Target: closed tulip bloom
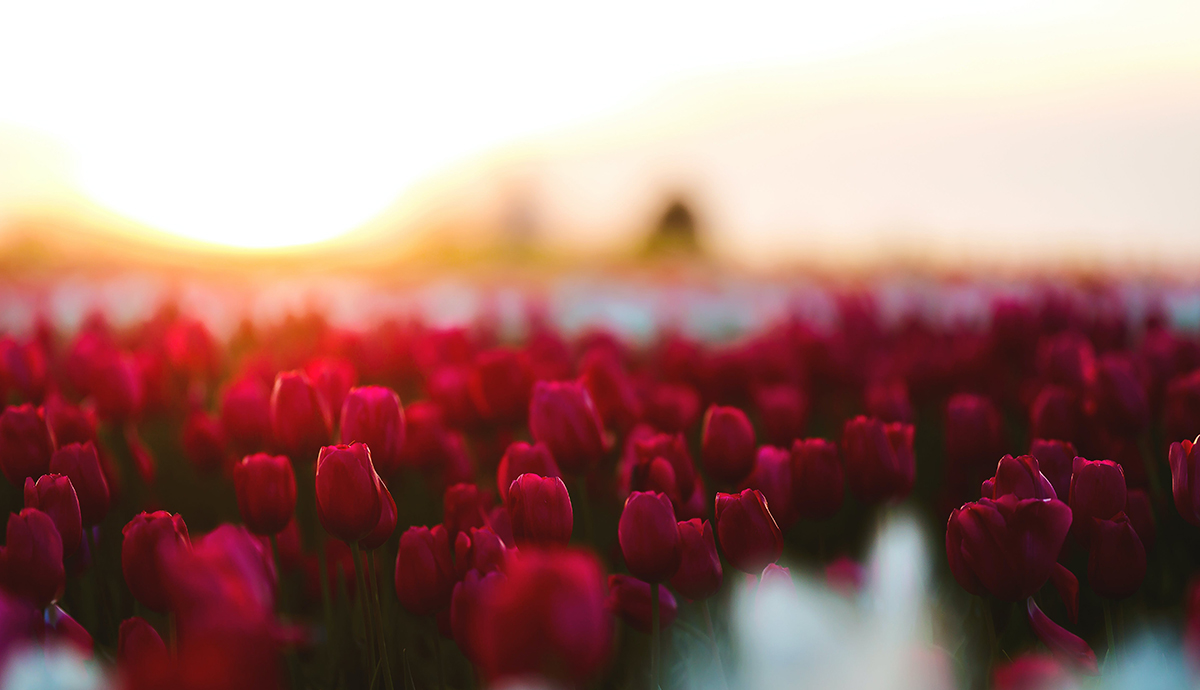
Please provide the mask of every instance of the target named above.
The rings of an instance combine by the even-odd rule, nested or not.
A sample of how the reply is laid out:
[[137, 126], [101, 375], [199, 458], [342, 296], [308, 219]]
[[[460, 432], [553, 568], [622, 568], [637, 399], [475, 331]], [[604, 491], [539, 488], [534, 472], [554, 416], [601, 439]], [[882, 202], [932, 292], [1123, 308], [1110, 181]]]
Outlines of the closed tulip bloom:
[[626, 500], [618, 525], [618, 539], [626, 565], [633, 575], [647, 582], [659, 583], [669, 579], [679, 568], [682, 556], [680, 538], [674, 510], [668, 497], [660, 493], [634, 491]]
[[1100, 424], [1110, 431], [1127, 436], [1136, 436], [1147, 426], [1150, 412], [1145, 389], [1139, 380], [1132, 361], [1127, 355], [1111, 353], [1100, 357], [1097, 364], [1095, 381], [1088, 394], [1088, 406]]
[[599, 416], [586, 389], [579, 383], [567, 381], [552, 382], [538, 381], [534, 386], [530, 405], [529, 424], [533, 439], [545, 444], [563, 471], [572, 474], [581, 474], [595, 466], [604, 455], [606, 448]]
[[573, 526], [573, 512], [569, 494], [563, 481], [557, 477], [543, 477], [533, 474], [524, 474], [517, 478], [510, 487], [505, 502], [505, 507], [511, 522], [514, 539], [518, 546], [565, 544], [569, 541]]
[[1031, 434], [1036, 438], [1072, 440], [1078, 439], [1084, 413], [1079, 394], [1062, 386], [1046, 385], [1039, 392], [1030, 407], [1030, 420]]
[[1031, 498], [1045, 499], [1050, 498], [1058, 498], [1054, 488], [1041, 472], [1036, 458], [1031, 455], [1025, 455], [1014, 458], [1010, 455], [1005, 455], [997, 465], [995, 476], [985, 482], [984, 498], [997, 498], [1002, 495], [1011, 494], [1020, 499]]
[[409, 527], [401, 536], [395, 570], [395, 589], [400, 602], [409, 612], [419, 616], [433, 615], [449, 605], [455, 580], [448, 534], [443, 525], [435, 525], [432, 529], [424, 526]]
[[491, 527], [473, 528], [459, 533], [455, 539], [454, 547], [456, 574], [460, 578], [472, 569], [484, 573], [502, 569], [508, 554], [507, 548], [498, 534]]
[[525, 352], [508, 348], [496, 348], [478, 353], [469, 377], [469, 389], [476, 407], [484, 418], [495, 423], [510, 425], [522, 422], [528, 413], [533, 377], [528, 356]]
[[1007, 601], [1018, 601], [1034, 594], [1049, 578], [1071, 523], [1070, 508], [1056, 499], [1019, 499], [1010, 493], [996, 499], [983, 498], [953, 511], [948, 522], [946, 537], [946, 550], [952, 574], [962, 587], [971, 593], [981, 595], [988, 593]]
[[118, 664], [122, 667], [136, 667], [146, 665], [166, 664], [169, 660], [167, 648], [156, 629], [143, 618], [135, 616], [124, 620], [120, 625], [117, 656]]
[[1163, 424], [1167, 438], [1185, 439], [1194, 439], [1200, 432], [1200, 368], [1172, 379], [1167, 383], [1163, 408]]
[[18, 392], [23, 400], [40, 402], [45, 395], [47, 382], [47, 368], [46, 355], [40, 346], [35, 342], [20, 344], [11, 338], [7, 337], [0, 339], [0, 389], [7, 385]]
[[90, 392], [96, 404], [96, 410], [100, 418], [116, 422], [124, 422], [134, 417], [140, 412], [145, 400], [145, 388], [141, 370], [134, 356], [128, 353], [114, 351], [98, 358], [90, 374]]
[[24, 489], [24, 508], [35, 508], [47, 514], [53, 520], [61, 538], [64, 555], [70, 556], [76, 552], [82, 540], [82, 525], [78, 500], [69, 478], [58, 474], [45, 474], [35, 482], [31, 477], [26, 479]]
[[735, 484], [746, 477], [753, 470], [755, 454], [755, 434], [748, 418], [739, 408], [712, 405], [705, 414], [702, 427], [701, 448], [702, 462], [710, 477], [723, 484]]
[[970, 394], [958, 394], [949, 399], [945, 417], [945, 464], [946, 480], [954, 492], [973, 491], [987, 474], [991, 464], [1003, 449], [1002, 426], [999, 414], [990, 400], [984, 397]]
[[866, 411], [869, 416], [877, 418], [885, 422], [897, 422], [912, 423], [914, 414], [909, 396], [908, 387], [902, 379], [893, 379], [884, 381], [874, 381], [867, 386], [864, 395]]
[[359, 547], [364, 550], [371, 551], [380, 547], [387, 541], [395, 530], [398, 519], [398, 511], [393, 497], [385, 483], [376, 474], [376, 486], [380, 499], [381, 507], [380, 518], [370, 533], [359, 542]]
[[829, 518], [838, 512], [844, 500], [844, 485], [843, 472], [836, 444], [824, 439], [814, 438], [793, 441], [790, 456], [792, 476], [791, 480], [793, 508], [799, 516], [809, 519], [820, 520]]
[[446, 488], [443, 499], [443, 521], [452, 539], [460, 532], [475, 527], [482, 527], [486, 522], [486, 514], [491, 502], [490, 497], [479, 489], [475, 484], [459, 483]]
[[482, 601], [476, 638], [480, 668], [486, 682], [490, 685], [507, 678], [526, 678], [540, 676], [557, 682], [576, 683], [595, 676], [609, 659], [612, 639], [612, 617], [606, 606], [607, 590], [599, 562], [591, 553], [574, 550], [529, 550], [512, 563], [503, 581]]
[[1040, 470], [1054, 488], [1056, 496], [1061, 500], [1065, 498], [1069, 500], [1071, 479], [1073, 471], [1073, 461], [1077, 454], [1075, 447], [1070, 443], [1065, 441], [1037, 438], [1031, 442], [1030, 453], [1037, 459]]
[[1098, 670], [1095, 653], [1085, 641], [1056, 624], [1041, 611], [1031, 596], [1027, 600], [1026, 606], [1030, 624], [1036, 635], [1051, 651], [1055, 656], [1079, 671], [1091, 675], [1098, 675]]
[[91, 635], [82, 625], [56, 605], [52, 605], [45, 611], [45, 626], [46, 642], [48, 646], [65, 645], [71, 648], [84, 659], [91, 660], [94, 652], [94, 641]]
[[[638, 578], [614, 573], [608, 577], [609, 593], [606, 603], [607, 608], [636, 630], [649, 635], [652, 631], [652, 605], [650, 584]], [[658, 588], [660, 624], [662, 629], [669, 628], [676, 618], [678, 607], [675, 597], [664, 587]]]
[[336, 357], [319, 357], [310, 361], [305, 368], [305, 372], [325, 403], [331, 418], [331, 427], [338, 426], [339, 416], [348, 393], [357, 383], [358, 376], [353, 364], [347, 360]]
[[1095, 379], [1095, 353], [1090, 341], [1080, 332], [1064, 331], [1057, 334], [1044, 337], [1037, 347], [1037, 365], [1039, 373], [1045, 380], [1075, 390], [1082, 390]]
[[615, 429], [623, 433], [633, 426], [643, 416], [643, 407], [632, 380], [623, 367], [620, 357], [607, 348], [601, 347], [593, 347], [583, 356], [581, 364], [581, 382], [587, 389], [593, 400], [605, 427]]
[[691, 600], [704, 600], [716, 593], [721, 586], [723, 574], [713, 535], [712, 527], [708, 520], [692, 519], [677, 524], [680, 539], [681, 555], [680, 566], [670, 580], [670, 585], [684, 597]]
[[47, 472], [53, 449], [53, 442], [41, 408], [36, 408], [29, 404], [9, 406], [0, 415], [0, 469], [9, 482], [17, 487], [23, 486], [26, 477], [38, 477]]
[[25, 600], [39, 609], [45, 608], [60, 596], [65, 585], [62, 540], [51, 517], [36, 508], [25, 508], [18, 514], [10, 514], [7, 523], [5, 544], [0, 549], [0, 589]]
[[376, 484], [377, 478], [372, 462], [370, 452], [365, 444], [357, 443], [351, 445], [327, 446], [321, 449], [318, 457], [316, 471], [316, 498], [319, 518], [326, 531], [335, 537], [348, 543], [355, 542], [367, 536], [378, 523], [382, 509], [381, 499]]
[[144, 512], [134, 517], [123, 529], [123, 539], [121, 557], [124, 578], [131, 592], [140, 603], [154, 611], [163, 612], [168, 610], [170, 602], [166, 578], [167, 563], [192, 548], [186, 525], [180, 515], [161, 511], [151, 513]]
[[445, 454], [448, 433], [441, 410], [435, 403], [428, 401], [418, 401], [408, 406], [404, 411], [405, 421], [405, 440], [401, 450], [401, 465], [416, 469], [428, 470], [440, 464]]
[[97, 438], [95, 410], [70, 404], [57, 394], [51, 394], [47, 398], [44, 410], [44, 417], [57, 447], [61, 448], [74, 443], [84, 444], [88, 442], [96, 443]]
[[1067, 609], [1068, 615], [1073, 624], [1078, 622], [1079, 595], [1079, 585], [1078, 580], [1072, 572], [1060, 563], [1056, 563], [1052, 568], [1050, 580]]
[[659, 433], [634, 441], [633, 446], [636, 459], [631, 471], [631, 490], [657, 491], [667, 494], [678, 507], [690, 498], [695, 486], [696, 475], [693, 461], [683, 435]]
[[545, 477], [562, 477], [559, 468], [544, 443], [529, 444], [522, 441], [518, 441], [509, 445], [500, 461], [497, 470], [497, 487], [501, 500], [505, 500], [510, 486], [520, 475], [530, 473]]
[[1073, 472], [1070, 488], [1070, 504], [1076, 524], [1090, 528], [1090, 519], [1110, 519], [1125, 508], [1127, 492], [1123, 471], [1120, 465], [1109, 460], [1090, 461], [1080, 457], [1075, 457], [1073, 465]]
[[73, 443], [62, 447], [51, 456], [49, 471], [64, 475], [69, 478], [77, 498], [82, 527], [90, 527], [99, 523], [108, 512], [110, 499], [109, 488], [94, 445], [89, 441], [83, 444]]
[[1172, 475], [1172, 489], [1175, 506], [1181, 517], [1193, 525], [1200, 526], [1200, 483], [1197, 476], [1200, 471], [1200, 453], [1191, 440], [1172, 443], [1169, 449], [1168, 457]]
[[745, 488], [740, 494], [717, 493], [715, 500], [715, 516], [717, 537], [726, 556], [734, 567], [746, 573], [757, 574], [768, 564], [777, 561], [783, 551], [783, 537], [760, 491]]
[[454, 584], [450, 608], [450, 620], [451, 630], [455, 641], [464, 655], [473, 663], [479, 663], [479, 654], [475, 639], [479, 624], [479, 613], [484, 601], [490, 597], [495, 588], [505, 581], [505, 575], [499, 571], [482, 572], [475, 570], [469, 570], [459, 583]]
[[786, 530], [799, 518], [793, 503], [793, 484], [791, 454], [788, 450], [772, 446], [763, 446], [758, 449], [754, 470], [742, 483], [740, 488], [752, 488], [761, 491], [771, 508], [771, 512], [781, 530]]
[[405, 417], [399, 397], [392, 389], [381, 386], [364, 386], [351, 389], [346, 396], [341, 409], [341, 439], [343, 443], [365, 443], [370, 449], [374, 466], [384, 477], [390, 477], [399, 469], [402, 459], [402, 450], [406, 437]]
[[186, 421], [182, 433], [182, 444], [185, 456], [192, 465], [201, 472], [216, 472], [221, 470], [227, 459], [225, 434], [217, 418], [201, 411], [191, 413]]
[[264, 453], [244, 457], [233, 469], [233, 478], [239, 511], [246, 526], [253, 533], [263, 535], [276, 535], [285, 528], [295, 512], [296, 498], [296, 485], [292, 464], [286, 456], [274, 456]]
[[679, 383], [659, 383], [650, 387], [643, 400], [643, 412], [645, 420], [657, 428], [669, 433], [681, 433], [689, 430], [701, 415], [701, 399], [699, 393], [690, 385]]
[[1104, 598], [1119, 599], [1129, 597], [1138, 589], [1145, 577], [1147, 564], [1145, 548], [1125, 513], [1120, 513], [1110, 520], [1094, 520], [1088, 567], [1088, 581], [1095, 592]]
[[257, 378], [245, 378], [231, 384], [222, 394], [220, 409], [220, 418], [222, 427], [229, 441], [237, 448], [244, 451], [259, 451], [265, 449], [272, 436], [271, 415], [271, 390]]
[[327, 404], [307, 376], [301, 371], [280, 372], [276, 378], [270, 401], [271, 424], [275, 446], [295, 461], [306, 461], [318, 453], [322, 446], [328, 443], [332, 435], [330, 414]]
[[754, 394], [755, 405], [759, 411], [766, 440], [770, 444], [786, 447], [794, 440], [803, 437], [808, 415], [809, 403], [805, 395], [798, 387], [788, 384], [778, 384], [758, 388]]
[[913, 425], [897, 423], [885, 424], [878, 420], [860, 416], [846, 422], [842, 442], [847, 482], [852, 494], [861, 501], [872, 504], [906, 497], [911, 491], [915, 477], [915, 461], [913, 453]]

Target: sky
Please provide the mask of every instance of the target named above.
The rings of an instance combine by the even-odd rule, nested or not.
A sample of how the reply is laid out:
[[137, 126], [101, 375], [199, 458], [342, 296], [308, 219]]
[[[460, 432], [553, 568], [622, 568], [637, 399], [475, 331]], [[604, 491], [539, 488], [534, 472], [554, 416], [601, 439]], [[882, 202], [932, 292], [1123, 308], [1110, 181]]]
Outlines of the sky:
[[447, 213], [461, 225], [495, 226], [515, 194], [534, 206], [545, 241], [562, 246], [605, 247], [631, 238], [672, 188], [695, 195], [720, 250], [757, 264], [807, 252], [909, 251], [931, 237], [945, 256], [1046, 249], [1055, 253], [1162, 254], [1180, 246], [1200, 248], [1200, 5], [1194, 2], [999, 2], [861, 0], [838, 3], [253, 3], [0, 3], [0, 219], [33, 209], [67, 205], [109, 212], [166, 233], [234, 246], [271, 247], [325, 240], [386, 217], [401, 229]]

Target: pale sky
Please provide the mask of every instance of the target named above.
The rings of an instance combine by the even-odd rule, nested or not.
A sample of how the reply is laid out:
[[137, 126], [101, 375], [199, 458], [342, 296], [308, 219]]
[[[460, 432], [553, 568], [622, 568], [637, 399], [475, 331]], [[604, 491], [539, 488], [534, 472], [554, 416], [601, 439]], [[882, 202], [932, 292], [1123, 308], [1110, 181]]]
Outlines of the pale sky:
[[1059, 253], [1157, 254], [1200, 246], [1200, 2], [998, 2], [861, 0], [837, 3], [396, 3], [378, 4], [51, 2], [0, 4], [0, 216], [81, 199], [145, 225], [180, 235], [239, 246], [276, 246], [322, 240], [358, 228], [401, 200], [413, 220], [452, 209], [465, 218], [492, 218], [514, 188], [531, 197], [548, 241], [566, 246], [601, 247], [627, 239], [670, 188], [696, 193], [721, 250], [758, 264], [805, 252], [888, 251], [938, 237], [943, 254], [1001, 253], [1053, 246]]

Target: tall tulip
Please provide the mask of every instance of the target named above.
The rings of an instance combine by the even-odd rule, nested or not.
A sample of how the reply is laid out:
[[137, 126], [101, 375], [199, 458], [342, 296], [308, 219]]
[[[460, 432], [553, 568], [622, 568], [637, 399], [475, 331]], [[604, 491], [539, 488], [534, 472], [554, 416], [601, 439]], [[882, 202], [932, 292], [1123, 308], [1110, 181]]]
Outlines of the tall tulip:
[[522, 441], [516, 441], [509, 445], [501, 459], [497, 469], [497, 487], [501, 500], [506, 499], [509, 487], [522, 474], [530, 473], [545, 477], [561, 477], [558, 467], [545, 444], [539, 443], [531, 445]]
[[69, 478], [78, 500], [80, 515], [83, 527], [91, 527], [99, 523], [109, 511], [110, 491], [94, 445], [89, 441], [83, 444], [74, 443], [61, 447], [52, 455], [49, 468], [50, 472], [64, 475]]
[[291, 463], [286, 456], [274, 456], [264, 453], [244, 457], [233, 469], [233, 479], [238, 506], [243, 520], [252, 533], [263, 535], [276, 535], [285, 528], [295, 512], [296, 500], [296, 483]]
[[844, 488], [843, 471], [836, 444], [823, 439], [813, 438], [793, 441], [790, 456], [792, 476], [793, 506], [799, 516], [810, 519], [821, 520], [829, 518], [838, 512], [844, 500]]
[[910, 493], [915, 477], [915, 461], [913, 453], [913, 425], [899, 423], [885, 424], [878, 420], [860, 416], [846, 422], [842, 442], [847, 482], [852, 493], [861, 501], [868, 503], [879, 503], [887, 500], [904, 498]]
[[1182, 517], [1193, 525], [1200, 526], [1200, 483], [1197, 476], [1200, 471], [1200, 453], [1192, 441], [1184, 440], [1170, 444], [1168, 456], [1172, 477], [1172, 489], [1175, 506]]
[[679, 522], [677, 526], [680, 538], [681, 560], [679, 567], [670, 580], [671, 586], [686, 598], [698, 601], [707, 599], [718, 591], [722, 582], [723, 573], [714, 540], [712, 528], [709, 520], [693, 519]]
[[435, 614], [449, 605], [455, 579], [449, 537], [444, 525], [435, 525], [432, 529], [424, 526], [412, 526], [401, 535], [395, 570], [395, 586], [397, 595], [402, 605], [412, 614], [422, 616]]
[[1147, 560], [1144, 546], [1126, 515], [1120, 512], [1112, 519], [1096, 519], [1092, 534], [1088, 567], [1088, 581], [1097, 594], [1108, 599], [1121, 599], [1131, 596], [1141, 584], [1146, 574]]
[[573, 526], [573, 514], [571, 501], [565, 485], [561, 479], [556, 477], [543, 477], [533, 474], [524, 474], [517, 478], [510, 487], [505, 502], [506, 510], [511, 521], [513, 534], [518, 546], [565, 544], [569, 541]]
[[22, 488], [27, 477], [36, 478], [47, 472], [53, 448], [53, 443], [43, 410], [28, 404], [9, 406], [0, 415], [0, 469], [11, 484]]
[[530, 405], [529, 426], [534, 439], [545, 444], [562, 469], [569, 474], [581, 474], [595, 466], [603, 456], [607, 448], [603, 435], [599, 416], [586, 389], [579, 383], [567, 381], [553, 382], [539, 381], [534, 384]]
[[271, 425], [275, 444], [279, 450], [296, 461], [306, 461], [317, 454], [321, 447], [329, 442], [332, 432], [331, 416], [326, 402], [305, 373], [297, 371], [280, 372], [276, 378], [270, 401]]
[[731, 564], [744, 572], [757, 575], [767, 564], [777, 561], [783, 551], [783, 537], [761, 492], [753, 489], [746, 489], [738, 494], [716, 493], [715, 510], [716, 531], [721, 547]]
[[318, 457], [316, 471], [316, 498], [319, 518], [322, 524], [331, 535], [348, 543], [356, 542], [368, 535], [379, 522], [382, 505], [370, 452], [365, 444], [357, 443], [351, 445], [327, 446], [322, 448]]
[[345, 398], [341, 408], [341, 439], [343, 443], [364, 443], [370, 448], [373, 464], [384, 477], [390, 477], [399, 469], [402, 459], [402, 450], [406, 437], [406, 421], [399, 397], [392, 389], [381, 386], [363, 386], [351, 389]]
[[24, 498], [25, 508], [35, 508], [47, 514], [53, 520], [61, 538], [64, 555], [71, 556], [78, 549], [82, 539], [82, 525], [78, 500], [70, 479], [60, 474], [45, 474], [35, 482], [31, 477], [26, 479], [24, 489]]
[[27, 601], [39, 609], [45, 608], [60, 596], [65, 586], [62, 540], [51, 517], [36, 508], [25, 508], [18, 514], [10, 514], [7, 523], [5, 545], [0, 547], [0, 590], [6, 591]]
[[626, 565], [634, 576], [651, 583], [659, 583], [671, 578], [679, 568], [682, 556], [680, 538], [674, 511], [670, 500], [660, 493], [634, 491], [626, 500], [618, 525], [618, 539]]
[[704, 468], [714, 480], [727, 484], [735, 484], [743, 479], [753, 470], [755, 458], [755, 436], [753, 428], [744, 412], [738, 408], [713, 405], [709, 407], [703, 419], [701, 439], [701, 457]]
[[180, 515], [157, 511], [152, 513], [144, 512], [134, 517], [123, 529], [123, 539], [121, 556], [124, 579], [135, 598], [148, 608], [161, 612], [168, 610], [170, 602], [166, 577], [170, 562], [192, 548], [186, 525]]

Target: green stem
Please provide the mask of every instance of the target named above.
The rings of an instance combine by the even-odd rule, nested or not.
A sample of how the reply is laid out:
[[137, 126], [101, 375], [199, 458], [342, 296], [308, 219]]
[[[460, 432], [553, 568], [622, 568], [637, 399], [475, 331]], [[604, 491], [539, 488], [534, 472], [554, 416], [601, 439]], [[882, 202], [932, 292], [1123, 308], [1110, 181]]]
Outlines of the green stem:
[[361, 560], [361, 551], [357, 542], [350, 542], [357, 586], [356, 585], [355, 607], [359, 612], [363, 627], [368, 673], [372, 672], [375, 667], [374, 656], [375, 652], [373, 628], [373, 619], [369, 613], [369, 608], [367, 602], [368, 595]]
[[701, 604], [709, 637], [711, 641], [713, 657], [716, 664], [717, 672], [722, 682], [722, 687], [728, 688], [720, 656], [719, 649], [707, 599], [701, 601]]
[[1107, 657], [1115, 659], [1116, 655], [1116, 650], [1114, 630], [1111, 609], [1111, 601], [1108, 599], [1103, 599], [1103, 610], [1105, 623], [1106, 637], [1108, 648]]
[[326, 631], [326, 639], [332, 641], [333, 633], [333, 612], [328, 570], [328, 560], [323, 533], [319, 532], [317, 537], [320, 566], [319, 571], [319, 580], [322, 598], [324, 620]]
[[660, 649], [659, 645], [660, 627], [659, 583], [655, 582], [651, 584], [651, 683], [651, 690], [658, 690], [659, 686], [660, 662]]
[[984, 620], [989, 642], [990, 654], [988, 668], [990, 669], [996, 662], [1000, 654], [1000, 650], [991, 608], [990, 601], [981, 597], [980, 601], [983, 610]]
[[446, 690], [445, 679], [441, 649], [441, 636], [440, 632], [437, 628], [436, 620], [433, 620], [433, 626], [434, 652], [438, 677], [439, 689]]
[[378, 582], [378, 575], [374, 553], [374, 551], [367, 552], [369, 586], [371, 599], [377, 624], [379, 654], [383, 662], [383, 667], [385, 683], [388, 690], [394, 690], [393, 681], [390, 666], [385, 628], [380, 602]]

